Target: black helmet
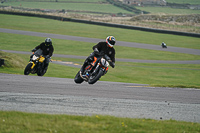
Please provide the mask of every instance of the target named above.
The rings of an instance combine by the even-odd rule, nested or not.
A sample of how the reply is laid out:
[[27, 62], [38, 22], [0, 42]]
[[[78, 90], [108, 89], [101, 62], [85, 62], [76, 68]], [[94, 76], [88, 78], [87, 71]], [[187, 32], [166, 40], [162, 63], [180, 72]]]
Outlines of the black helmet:
[[46, 38], [45, 41], [45, 46], [49, 46], [52, 45], [52, 41], [51, 38]]
[[108, 46], [112, 48], [115, 44], [115, 38], [112, 36], [108, 36], [106, 39], [106, 44], [107, 42]]

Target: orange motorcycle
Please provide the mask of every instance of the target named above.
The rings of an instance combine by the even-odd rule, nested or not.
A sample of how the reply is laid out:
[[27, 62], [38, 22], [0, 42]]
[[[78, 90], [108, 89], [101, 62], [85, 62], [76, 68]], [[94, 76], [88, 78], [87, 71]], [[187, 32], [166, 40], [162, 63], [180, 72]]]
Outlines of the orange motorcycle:
[[[106, 74], [108, 70], [109, 63], [111, 60], [109, 59], [111, 58], [106, 55], [101, 55], [97, 56], [98, 55], [94, 56], [93, 62], [92, 62], [84, 68], [86, 69], [84, 71], [80, 76], [80, 71], [77, 73], [74, 79], [75, 83], [81, 84], [84, 81], [90, 83], [88, 84], [93, 84], [97, 82], [101, 77], [102, 76]], [[85, 75], [85, 77], [84, 77], [81, 75]]]

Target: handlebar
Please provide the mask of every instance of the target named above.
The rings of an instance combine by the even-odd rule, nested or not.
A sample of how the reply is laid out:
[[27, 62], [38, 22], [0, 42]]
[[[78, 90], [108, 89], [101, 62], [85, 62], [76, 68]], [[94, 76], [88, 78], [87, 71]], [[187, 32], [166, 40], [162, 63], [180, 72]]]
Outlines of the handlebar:
[[104, 57], [109, 63], [111, 60], [109, 56], [105, 54]]

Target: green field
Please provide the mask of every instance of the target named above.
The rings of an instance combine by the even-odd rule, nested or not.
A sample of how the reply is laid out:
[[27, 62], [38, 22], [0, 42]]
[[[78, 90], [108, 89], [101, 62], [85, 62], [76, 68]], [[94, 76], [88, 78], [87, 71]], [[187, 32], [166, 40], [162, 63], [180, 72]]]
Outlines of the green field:
[[0, 27], [3, 28], [13, 29], [38, 32], [49, 33], [68, 35], [85, 37], [98, 38], [105, 40], [105, 38], [109, 35], [114, 35], [117, 41], [135, 42], [142, 43], [158, 45], [162, 44], [160, 43], [162, 42], [166, 42], [169, 46], [180, 47], [191, 48], [196, 49], [200, 49], [199, 40], [199, 38], [189, 37], [183, 36], [179, 36], [167, 34], [156, 33], [139, 31], [135, 30], [131, 30], [118, 28], [115, 28], [103, 26], [99, 26], [87, 24], [68, 22], [63, 22], [55, 20], [48, 19], [44, 19], [32, 17], [28, 17], [9, 15], [0, 14], [1, 21], [0, 22]]
[[92, 3], [70, 3], [48, 2], [26, 2], [23, 1], [19, 2], [10, 2], [4, 3], [1, 5], [6, 6], [10, 6], [26, 8], [41, 9], [47, 9], [60, 10], [64, 9], [65, 10], [84, 11], [96, 12], [107, 13], [120, 13], [135, 14], [132, 12], [130, 12], [122, 9], [118, 7], [114, 6], [110, 4], [106, 4]]
[[[117, 52], [116, 57], [119, 58], [135, 59], [154, 60], [182, 60], [200, 60], [200, 56], [196, 55], [169, 52], [153, 50], [126, 47], [120, 46], [116, 46], [115, 48]], [[11, 50], [22, 51], [29, 51], [39, 44], [42, 39], [43, 42], [44, 38], [40, 37], [36, 37], [23, 35], [12, 34], [6, 33], [0, 33], [0, 37], [1, 43], [2, 44], [1, 49]], [[75, 41], [67, 40], [53, 39], [55, 47], [55, 54], [62, 54], [73, 55], [88, 56], [92, 51], [92, 46], [96, 44], [91, 43]]]
[[[113, 14], [121, 13], [128, 14], [135, 14], [134, 12], [130, 12], [121, 8], [120, 8], [108, 3], [106, 3], [106, 0], [77, 0], [73, 1], [67, 0], [58, 0], [58, 2], [55, 2], [55, 0], [47, 0], [39, 1], [41, 0], [35, 1], [27, 0], [19, 1], [21, 0], [15, 1], [16, 0], [11, 0], [0, 4], [3, 6], [9, 6], [25, 8], [38, 9], [43, 9], [62, 10], [66, 10], [79, 11], [80, 14], [81, 12], [81, 11], [94, 12], [98, 12], [102, 14], [106, 13]], [[151, 13], [152, 14], [158, 14], [162, 13], [167, 14], [200, 14], [200, 11], [198, 10], [184, 9], [176, 9], [168, 7], [135, 7], [143, 11], [146, 11]], [[172, 3], [181, 3], [186, 4], [184, 3], [193, 4], [200, 4], [200, 1], [198, 0], [167, 0], [167, 2]], [[81, 13], [85, 14], [84, 13], [84, 12]]]
[[[77, 0], [73, 1], [67, 0], [58, 0], [58, 2], [54, 2], [57, 0], [39, 0], [35, 1], [31, 0], [8, 0], [0, 5], [0, 6], [13, 6], [12, 10], [18, 11], [22, 12], [26, 10], [30, 12], [35, 13], [35, 11], [29, 11], [31, 10], [35, 10], [41, 13], [47, 13], [52, 15], [56, 15], [65, 17], [70, 18], [85, 19], [93, 21], [98, 21], [103, 22], [114, 23], [144, 27], [160, 29], [176, 31], [196, 33], [200, 33], [199, 23], [195, 21], [199, 19], [195, 17], [190, 18], [188, 15], [188, 22], [181, 22], [171, 21], [169, 22], [165, 20], [159, 21], [153, 21], [144, 19], [141, 21], [130, 21], [130, 16], [134, 17], [137, 15], [133, 12], [131, 12], [124, 9], [108, 3], [106, 0], [94, 0], [96, 1], [88, 0], [81, 0], [83, 1]], [[184, 9], [173, 8], [166, 6], [167, 7], [155, 6], [145, 6], [143, 7], [135, 6], [138, 10], [145, 11], [150, 13], [150, 15], [158, 15], [157, 18], [161, 15], [181, 15], [200, 14], [200, 10]], [[181, 0], [176, 3], [186, 2], [192, 4], [199, 4], [199, 2], [195, 0]], [[173, 0], [170, 0], [172, 3], [177, 1]], [[63, 13], [58, 13], [61, 11]]]
[[138, 9], [149, 12], [152, 14], [172, 14], [170, 15], [174, 14], [181, 15], [186, 14], [184, 15], [189, 14], [200, 14], [200, 10], [185, 9], [180, 9], [165, 7], [137, 7], [137, 9]]
[[198, 0], [166, 0], [166, 2], [173, 3], [186, 4], [200, 4], [200, 1]]
[[[137, 9], [138, 9], [149, 12], [152, 14], [175, 14], [179, 15], [182, 14], [180, 15], [187, 14], [200, 14], [200, 10], [184, 9], [173, 8], [167, 7], [162, 7], [156, 6], [158, 7], [150, 6], [146, 6], [142, 7], [137, 7]], [[200, 1], [198, 0], [166, 0], [166, 2], [171, 3], [184, 4], [199, 5], [200, 5]]]

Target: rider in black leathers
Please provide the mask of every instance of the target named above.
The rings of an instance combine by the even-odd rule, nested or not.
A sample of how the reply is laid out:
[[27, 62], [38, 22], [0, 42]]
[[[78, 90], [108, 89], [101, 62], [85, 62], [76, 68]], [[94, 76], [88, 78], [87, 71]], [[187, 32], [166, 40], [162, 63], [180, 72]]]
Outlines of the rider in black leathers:
[[32, 51], [33, 52], [35, 52], [35, 54], [42, 55], [45, 57], [44, 66], [45, 69], [44, 69], [46, 73], [50, 60], [50, 58], [53, 54], [54, 50], [54, 48], [52, 44], [52, 40], [50, 38], [46, 38], [45, 41], [46, 42], [43, 42], [39, 45], [35, 47]]
[[88, 58], [87, 57], [80, 71], [80, 75], [83, 77], [86, 76], [81, 74], [83, 73], [86, 66], [93, 61], [95, 55], [101, 55], [99, 54], [103, 55], [101, 54], [105, 55], [105, 54], [110, 57], [111, 61], [110, 59], [109, 63], [112, 68], [116, 67], [115, 66], [115, 49], [112, 47], [115, 45], [115, 41], [116, 42], [114, 37], [113, 36], [109, 36], [106, 38], [106, 42], [100, 42], [96, 45], [94, 46], [93, 47], [94, 52], [89, 55]]

